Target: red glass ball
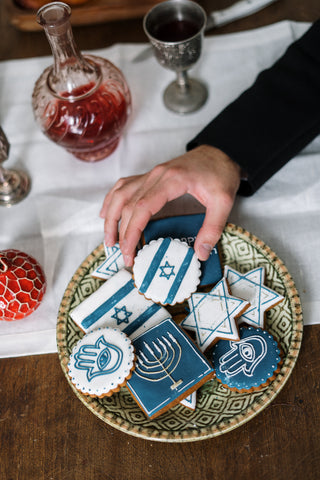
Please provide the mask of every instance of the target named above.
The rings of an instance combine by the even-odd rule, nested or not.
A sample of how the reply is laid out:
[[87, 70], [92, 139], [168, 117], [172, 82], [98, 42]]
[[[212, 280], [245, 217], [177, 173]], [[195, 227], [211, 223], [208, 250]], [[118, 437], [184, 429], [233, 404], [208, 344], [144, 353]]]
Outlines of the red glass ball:
[[4, 320], [9, 321], [22, 319], [33, 312], [40, 304], [46, 289], [46, 282], [44, 273], [39, 263], [31, 256], [23, 252], [13, 249], [0, 251], [0, 320]]

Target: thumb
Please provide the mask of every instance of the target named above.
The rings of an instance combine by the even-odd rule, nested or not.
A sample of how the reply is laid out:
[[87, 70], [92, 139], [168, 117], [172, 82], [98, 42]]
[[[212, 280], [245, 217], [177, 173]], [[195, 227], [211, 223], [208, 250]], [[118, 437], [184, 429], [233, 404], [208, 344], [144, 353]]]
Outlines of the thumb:
[[230, 209], [220, 210], [215, 210], [213, 213], [207, 210], [204, 220], [203, 224], [198, 233], [196, 239], [194, 246], [195, 252], [197, 256], [200, 261], [206, 261], [209, 257], [212, 250], [215, 246], [219, 240], [221, 236], [225, 226], [231, 207]]

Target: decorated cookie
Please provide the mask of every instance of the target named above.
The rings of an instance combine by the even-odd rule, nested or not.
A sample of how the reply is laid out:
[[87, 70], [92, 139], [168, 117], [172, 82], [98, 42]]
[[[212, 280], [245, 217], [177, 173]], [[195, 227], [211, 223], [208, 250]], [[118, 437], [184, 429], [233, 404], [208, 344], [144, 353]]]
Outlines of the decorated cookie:
[[217, 378], [221, 383], [231, 389], [239, 391], [246, 391], [259, 389], [267, 384], [274, 378], [280, 367], [281, 361], [280, 349], [277, 342], [271, 334], [264, 330], [251, 327], [240, 327], [240, 341], [226, 341], [220, 340], [214, 347], [212, 356]]
[[128, 271], [123, 269], [114, 275], [99, 288], [76, 307], [70, 314], [71, 318], [79, 327], [82, 331], [87, 332], [97, 328], [106, 326], [119, 329], [132, 338], [138, 335], [148, 328], [158, 323], [164, 319], [171, 316], [165, 308], [147, 299], [139, 293], [135, 286], [131, 275]]
[[188, 396], [213, 376], [213, 367], [190, 339], [172, 319], [167, 319], [136, 338], [133, 342], [137, 357], [136, 368], [126, 386], [147, 416], [151, 418], [155, 418]]
[[110, 396], [114, 392], [119, 391], [120, 387], [124, 385], [133, 372], [135, 357], [131, 339], [118, 329], [105, 328], [103, 329], [98, 329], [87, 334], [79, 341], [73, 349], [70, 358], [68, 366], [68, 373], [72, 382], [79, 391], [86, 395], [97, 397]]
[[181, 303], [196, 291], [201, 276], [200, 264], [192, 248], [185, 243], [177, 239], [172, 239], [168, 237], [151, 241], [149, 244], [144, 246], [138, 253], [135, 259], [133, 267], [133, 273], [135, 284], [141, 294], [157, 303], [173, 305], [177, 303]]
[[[193, 214], [189, 215], [185, 215], [169, 217], [150, 221], [147, 225], [143, 233], [143, 242], [148, 243], [152, 240], [168, 237], [177, 238], [185, 242], [191, 247], [193, 248], [196, 237], [202, 225], [204, 218], [204, 214]], [[201, 272], [200, 285], [209, 285], [217, 283], [222, 278], [222, 270], [218, 250], [218, 246], [216, 245], [211, 252], [209, 259], [205, 262], [201, 262]]]
[[244, 274], [242, 274], [228, 266], [226, 266], [224, 272], [224, 276], [227, 280], [231, 293], [236, 296], [248, 301], [250, 303], [250, 307], [243, 313], [239, 320], [239, 323], [245, 323], [254, 327], [264, 328], [265, 324], [265, 312], [280, 303], [284, 298], [283, 296], [272, 290], [264, 285], [265, 275], [265, 270], [263, 267], [259, 267]]
[[112, 247], [108, 247], [104, 244], [106, 258], [91, 274], [93, 277], [98, 278], [105, 280], [109, 279], [118, 272], [125, 267], [124, 260], [118, 243]]
[[180, 402], [180, 404], [190, 409], [191, 410], [195, 410], [196, 408], [196, 404], [197, 394], [195, 390], [194, 392]]
[[195, 333], [197, 343], [201, 351], [204, 351], [220, 339], [224, 339], [239, 340], [239, 334], [236, 320], [249, 306], [248, 302], [230, 295], [226, 280], [223, 278], [207, 293], [194, 293], [188, 301], [190, 312], [181, 323], [182, 327]]

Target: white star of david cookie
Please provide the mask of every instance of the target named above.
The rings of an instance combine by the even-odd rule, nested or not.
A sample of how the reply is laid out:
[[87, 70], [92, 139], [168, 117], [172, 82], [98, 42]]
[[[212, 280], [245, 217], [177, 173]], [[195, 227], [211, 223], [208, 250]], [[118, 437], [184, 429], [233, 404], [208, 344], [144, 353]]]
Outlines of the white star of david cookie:
[[105, 280], [109, 279], [118, 272], [125, 267], [124, 260], [118, 243], [112, 247], [108, 247], [104, 244], [106, 258], [91, 274], [93, 277], [98, 278]]
[[189, 315], [182, 321], [181, 326], [186, 329], [195, 332], [197, 343], [201, 351], [204, 351], [219, 339], [234, 340], [239, 340], [239, 334], [237, 326], [236, 318], [242, 314], [249, 305], [248, 301], [243, 300], [230, 295], [226, 279], [222, 278], [209, 293], [194, 293], [188, 301], [190, 309]]
[[226, 266], [224, 272], [224, 277], [226, 278], [232, 294], [246, 300], [250, 303], [250, 306], [239, 319], [239, 323], [245, 322], [246, 324], [264, 329], [265, 317], [265, 312], [282, 301], [284, 297], [264, 285], [265, 275], [265, 271], [263, 267], [259, 267], [244, 274], [242, 274], [228, 266]]

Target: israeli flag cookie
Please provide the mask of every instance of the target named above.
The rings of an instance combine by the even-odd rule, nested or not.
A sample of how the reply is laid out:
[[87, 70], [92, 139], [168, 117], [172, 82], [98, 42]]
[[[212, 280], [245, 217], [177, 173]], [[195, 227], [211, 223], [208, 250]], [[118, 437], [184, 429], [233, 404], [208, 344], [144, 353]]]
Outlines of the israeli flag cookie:
[[250, 306], [239, 319], [239, 324], [244, 322], [247, 324], [254, 327], [264, 328], [265, 322], [265, 312], [279, 304], [284, 298], [283, 296], [267, 287], [264, 285], [265, 277], [265, 271], [264, 267], [259, 267], [243, 274], [228, 266], [225, 266], [224, 275], [228, 283], [231, 293], [236, 296], [248, 301]]
[[130, 392], [146, 415], [151, 418], [155, 418], [184, 399], [213, 377], [213, 368], [211, 364], [190, 339], [172, 319], [167, 319], [136, 338], [133, 342], [137, 358], [135, 370], [126, 385]]
[[134, 349], [130, 338], [118, 329], [104, 328], [106, 329], [98, 329], [85, 335], [75, 346], [72, 351], [68, 365], [68, 374], [72, 382], [79, 391], [86, 395], [97, 397], [110, 396], [114, 392], [119, 391], [120, 387], [124, 385], [130, 376], [135, 365], [135, 358]]
[[[165, 237], [178, 238], [182, 241], [185, 241], [189, 246], [193, 248], [197, 235], [204, 221], [204, 214], [190, 214], [188, 215], [180, 215], [152, 220], [146, 226], [143, 233], [143, 242], [148, 243], [152, 240]], [[208, 285], [217, 283], [222, 278], [222, 270], [218, 248], [217, 244], [212, 250], [207, 261], [203, 262], [200, 262], [202, 274], [200, 280], [200, 285]]]
[[107, 280], [109, 279], [118, 272], [125, 267], [123, 256], [118, 243], [111, 247], [108, 247], [104, 244], [106, 258], [91, 274], [92, 277]]
[[240, 327], [240, 341], [228, 341], [220, 340], [215, 346], [213, 352], [213, 362], [215, 369], [217, 379], [224, 385], [233, 390], [241, 391], [252, 391], [258, 389], [268, 384], [274, 378], [280, 367], [281, 361], [280, 349], [277, 342], [271, 334], [264, 330], [251, 327]]
[[193, 249], [183, 242], [178, 239], [174, 239], [167, 237], [154, 240], [144, 246], [138, 253], [134, 261], [133, 270], [134, 281], [137, 288], [145, 297], [163, 305], [181, 303], [196, 291], [201, 276], [200, 264]]
[[101, 327], [110, 327], [119, 329], [132, 338], [140, 334], [145, 330], [158, 323], [166, 318], [170, 317], [169, 312], [163, 307], [147, 299], [139, 293], [134, 284], [131, 274], [126, 270], [121, 270], [112, 277], [81, 303], [70, 313], [71, 317], [81, 330], [85, 332]]

